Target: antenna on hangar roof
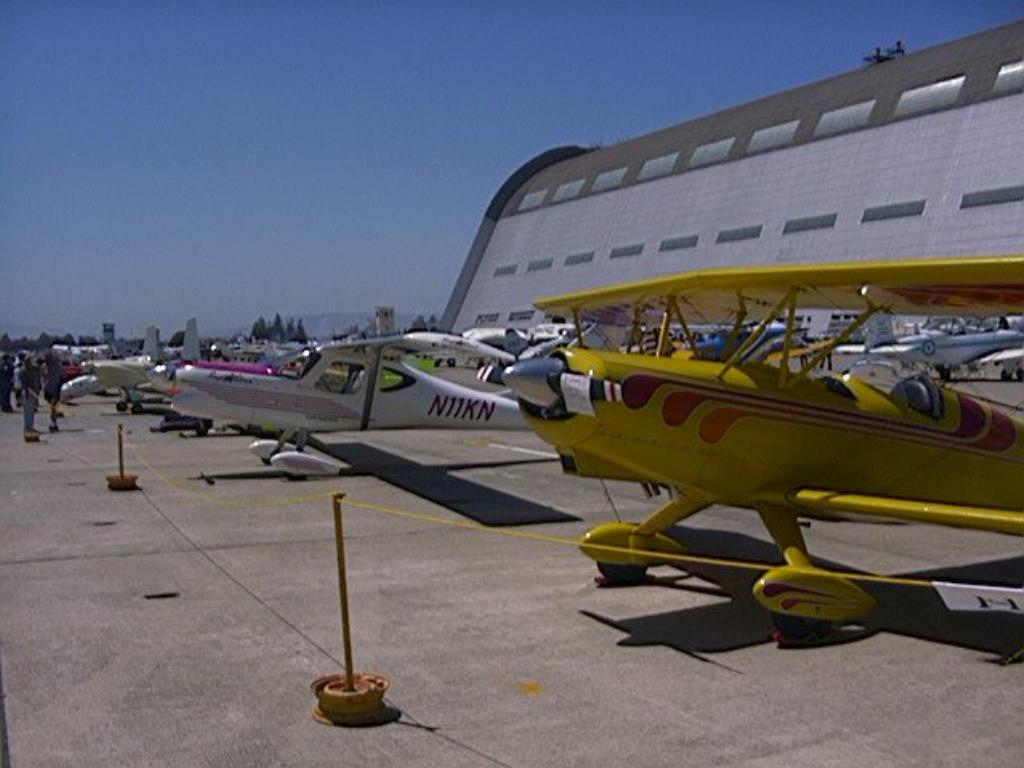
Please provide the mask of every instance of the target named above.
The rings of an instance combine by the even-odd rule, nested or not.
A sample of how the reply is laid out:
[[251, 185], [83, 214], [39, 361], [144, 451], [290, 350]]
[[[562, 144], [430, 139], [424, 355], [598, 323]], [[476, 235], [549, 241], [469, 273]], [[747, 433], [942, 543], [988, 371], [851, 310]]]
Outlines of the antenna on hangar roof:
[[894, 46], [887, 47], [884, 52], [880, 46], [876, 46], [871, 54], [863, 57], [863, 61], [869, 66], [880, 64], [895, 59], [903, 57], [906, 53], [906, 49], [902, 40], [897, 40]]

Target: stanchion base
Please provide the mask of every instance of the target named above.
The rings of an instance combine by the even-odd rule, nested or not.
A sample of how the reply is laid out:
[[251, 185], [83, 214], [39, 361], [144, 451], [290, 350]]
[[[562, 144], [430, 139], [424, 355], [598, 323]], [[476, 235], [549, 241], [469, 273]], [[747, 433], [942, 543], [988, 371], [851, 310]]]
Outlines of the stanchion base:
[[137, 484], [137, 476], [129, 474], [123, 475], [112, 475], [106, 477], [109, 491], [121, 491], [140, 490]]
[[353, 676], [355, 691], [345, 691], [345, 674], [335, 674], [319, 678], [310, 686], [318, 701], [313, 710], [314, 719], [325, 724], [349, 727], [361, 727], [385, 724], [399, 719], [401, 712], [384, 704], [383, 698], [390, 685], [388, 678], [376, 674], [355, 672]]

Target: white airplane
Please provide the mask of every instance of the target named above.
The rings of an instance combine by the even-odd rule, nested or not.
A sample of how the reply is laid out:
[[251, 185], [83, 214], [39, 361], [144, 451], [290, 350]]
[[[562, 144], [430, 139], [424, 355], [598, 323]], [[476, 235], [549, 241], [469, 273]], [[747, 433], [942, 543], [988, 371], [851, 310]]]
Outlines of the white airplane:
[[835, 350], [836, 354], [862, 355], [861, 363], [883, 359], [933, 366], [942, 379], [948, 380], [956, 368], [965, 367], [973, 371], [986, 364], [1002, 365], [1001, 376], [1005, 381], [1016, 377], [1018, 381], [1024, 380], [1024, 369], [1020, 366], [1024, 358], [1024, 332], [1007, 328], [984, 330], [971, 329], [963, 321], [943, 329], [923, 329], [921, 333], [895, 338], [890, 317], [880, 315], [870, 320], [864, 344], [839, 345]]
[[[151, 325], [146, 332], [145, 341], [141, 355], [115, 360], [94, 361], [87, 368], [87, 375], [95, 377], [95, 381], [76, 382], [76, 387], [62, 388], [62, 399], [69, 399], [96, 391], [111, 389], [121, 390], [121, 398], [116, 406], [118, 411], [127, 411], [130, 405], [133, 412], [141, 411], [140, 388], [147, 389], [152, 387], [164, 391], [160, 386], [149, 378], [148, 373], [162, 358], [157, 329]], [[196, 318], [192, 318], [187, 321], [182, 353], [182, 360], [198, 360], [200, 353]]]
[[[296, 376], [251, 374], [201, 368], [196, 366], [157, 366], [149, 376], [158, 385], [173, 386], [173, 409], [183, 414], [243, 425], [255, 424], [282, 431], [280, 439], [255, 441], [249, 448], [263, 461], [292, 474], [337, 474], [337, 464], [303, 452], [310, 433], [381, 429], [414, 428], [519, 430], [527, 428], [515, 401], [509, 397], [473, 389], [428, 374], [402, 361], [409, 354], [433, 353], [441, 348], [445, 334], [410, 333], [405, 335], [323, 345], [305, 354], [305, 363]], [[476, 355], [512, 362], [505, 353], [452, 336], [451, 345], [463, 351], [472, 348]], [[295, 442], [295, 451], [282, 451], [287, 442]]]

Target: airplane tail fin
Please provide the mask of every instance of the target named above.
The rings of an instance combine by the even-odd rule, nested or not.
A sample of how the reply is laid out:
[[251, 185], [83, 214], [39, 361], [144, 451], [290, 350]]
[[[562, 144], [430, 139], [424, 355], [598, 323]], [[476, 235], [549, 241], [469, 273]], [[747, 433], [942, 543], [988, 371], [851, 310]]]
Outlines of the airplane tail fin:
[[181, 356], [184, 361], [194, 362], [200, 359], [200, 348], [197, 323], [195, 316], [187, 321], [184, 337]]
[[153, 359], [157, 359], [160, 353], [159, 336], [159, 330], [154, 326], [149, 326], [146, 330], [145, 339], [142, 351], [142, 354], [148, 356]]
[[864, 339], [865, 343], [865, 351], [869, 351], [874, 348], [880, 346], [893, 343], [896, 339], [893, 329], [891, 316], [887, 314], [877, 313], [867, 320]]

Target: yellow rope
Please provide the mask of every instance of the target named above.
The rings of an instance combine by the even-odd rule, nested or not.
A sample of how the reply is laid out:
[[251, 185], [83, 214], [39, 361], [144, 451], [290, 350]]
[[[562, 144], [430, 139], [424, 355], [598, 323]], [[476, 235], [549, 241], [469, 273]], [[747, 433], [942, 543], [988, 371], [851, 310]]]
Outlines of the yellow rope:
[[[345, 502], [348, 506], [429, 524], [470, 530], [526, 540], [577, 547], [581, 544], [577, 539], [518, 529], [489, 527], [473, 522], [395, 508], [357, 500], [347, 497]], [[139, 461], [166, 485], [186, 496], [221, 507], [265, 508], [287, 506], [332, 498], [337, 490], [331, 490], [271, 500], [254, 500], [244, 499], [224, 500], [207, 493], [196, 491], [164, 474], [146, 459], [135, 445], [128, 443], [128, 447]], [[647, 557], [670, 563], [708, 565], [763, 572], [779, 566], [775, 564], [725, 558], [669, 553], [608, 545], [588, 544], [588, 549], [621, 554], [628, 554]], [[855, 581], [893, 584], [904, 586], [933, 588], [930, 580], [842, 571], [828, 571], [833, 575]]]

